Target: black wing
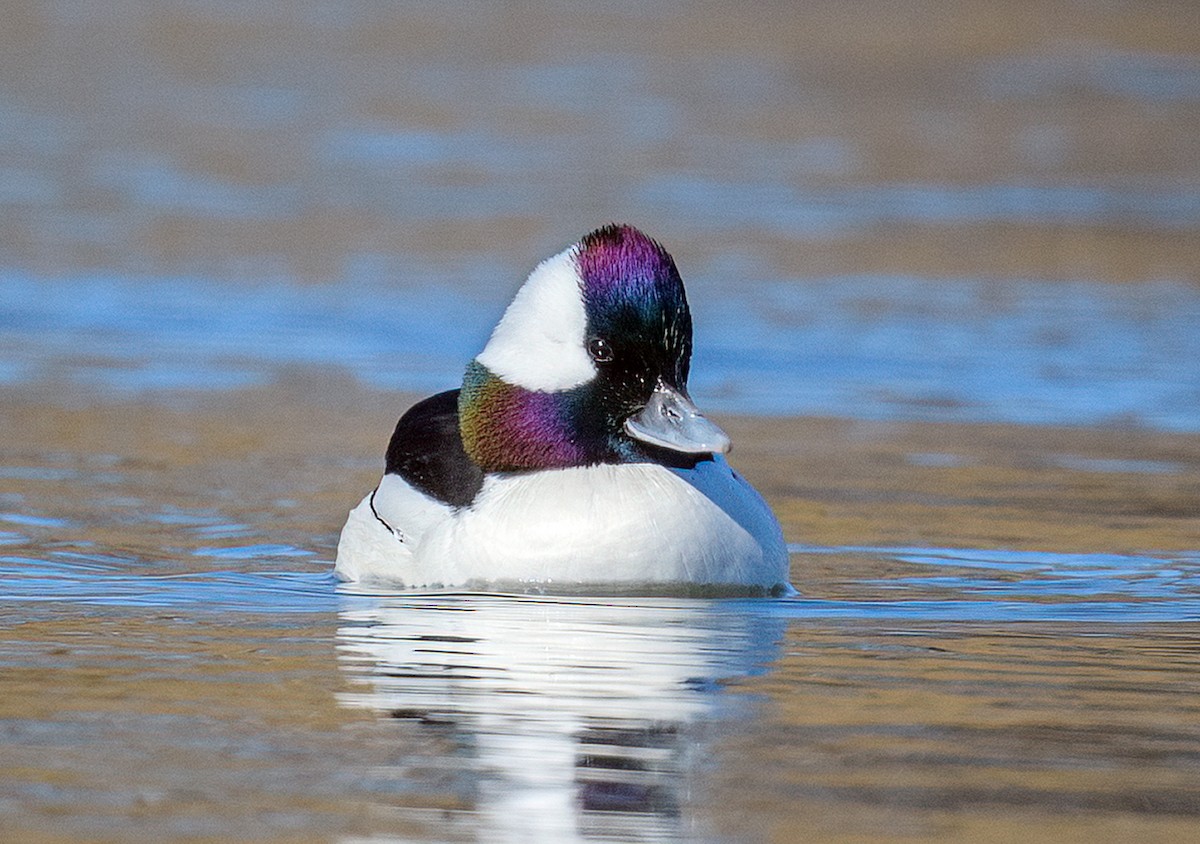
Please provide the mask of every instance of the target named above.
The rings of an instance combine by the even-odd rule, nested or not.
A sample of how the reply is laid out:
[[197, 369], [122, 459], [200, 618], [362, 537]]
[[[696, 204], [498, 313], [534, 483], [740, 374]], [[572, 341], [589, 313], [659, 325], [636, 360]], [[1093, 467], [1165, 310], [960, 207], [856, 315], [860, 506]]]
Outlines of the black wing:
[[461, 438], [458, 413], [458, 390], [451, 390], [425, 399], [413, 406], [400, 418], [390, 442], [386, 456], [386, 473], [400, 475], [413, 487], [438, 500], [455, 507], [463, 507], [471, 504], [483, 483], [484, 473], [465, 452]]

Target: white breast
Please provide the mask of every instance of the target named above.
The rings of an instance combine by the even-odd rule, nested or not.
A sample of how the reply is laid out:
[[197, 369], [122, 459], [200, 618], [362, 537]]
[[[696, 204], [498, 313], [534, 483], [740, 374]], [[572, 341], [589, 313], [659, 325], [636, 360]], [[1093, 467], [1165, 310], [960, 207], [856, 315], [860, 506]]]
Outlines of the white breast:
[[351, 514], [339, 546], [337, 571], [347, 578], [398, 581], [411, 588], [465, 586], [482, 587], [539, 583], [550, 587], [656, 584], [719, 584], [769, 588], [788, 582], [787, 553], [777, 522], [760, 496], [719, 458], [686, 472], [651, 464], [606, 465], [539, 472], [489, 476], [473, 506], [455, 512], [413, 490], [394, 476], [385, 501], [382, 487], [375, 500], [378, 512], [414, 514], [405, 524], [392, 524], [406, 535], [402, 543], [373, 516], [367, 499]]

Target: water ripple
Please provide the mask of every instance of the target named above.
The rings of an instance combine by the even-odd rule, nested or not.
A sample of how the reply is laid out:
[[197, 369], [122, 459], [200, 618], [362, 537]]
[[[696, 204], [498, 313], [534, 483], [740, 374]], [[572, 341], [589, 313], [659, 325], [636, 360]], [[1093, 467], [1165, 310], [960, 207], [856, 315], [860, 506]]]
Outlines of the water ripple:
[[334, 612], [339, 604], [334, 587], [335, 581], [330, 573], [220, 571], [200, 574], [154, 575], [119, 574], [109, 571], [98, 573], [78, 564], [58, 564], [43, 560], [0, 556], [0, 577], [4, 582], [0, 595], [0, 601], [37, 603], [48, 602], [67, 602], [92, 606], [173, 608], [218, 612], [307, 613]]
[[[723, 606], [731, 611], [783, 615], [797, 619], [846, 618], [990, 623], [1072, 621], [1133, 623], [1200, 620], [1200, 552], [1179, 553], [1169, 557], [923, 548], [797, 546], [791, 549], [801, 567], [805, 556], [835, 554], [865, 556], [904, 565], [899, 576], [861, 578], [852, 587], [863, 594], [862, 600], [831, 599], [810, 595], [781, 599], [572, 598], [552, 596], [507, 596], [512, 601], [543, 601], [549, 605], [596, 604], [637, 606], [681, 603], [690, 606]], [[264, 571], [254, 572], [225, 571], [168, 575], [122, 574], [117, 558], [45, 560], [19, 556], [0, 557], [0, 600], [14, 602], [70, 602], [93, 605], [141, 607], [173, 607], [207, 611], [324, 612], [386, 600], [433, 600], [462, 601], [498, 599], [461, 592], [402, 594], [338, 585], [329, 572]], [[202, 549], [197, 553], [230, 559], [287, 559], [311, 553], [290, 546], [263, 544], [226, 549]]]

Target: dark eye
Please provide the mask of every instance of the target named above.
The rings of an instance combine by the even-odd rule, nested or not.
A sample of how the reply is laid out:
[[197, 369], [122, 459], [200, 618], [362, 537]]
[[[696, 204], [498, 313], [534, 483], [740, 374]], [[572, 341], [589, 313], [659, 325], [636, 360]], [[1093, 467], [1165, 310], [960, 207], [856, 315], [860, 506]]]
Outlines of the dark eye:
[[600, 363], [607, 363], [613, 361], [614, 353], [612, 347], [605, 339], [598, 337], [594, 337], [588, 340], [587, 348], [590, 355], [595, 362]]

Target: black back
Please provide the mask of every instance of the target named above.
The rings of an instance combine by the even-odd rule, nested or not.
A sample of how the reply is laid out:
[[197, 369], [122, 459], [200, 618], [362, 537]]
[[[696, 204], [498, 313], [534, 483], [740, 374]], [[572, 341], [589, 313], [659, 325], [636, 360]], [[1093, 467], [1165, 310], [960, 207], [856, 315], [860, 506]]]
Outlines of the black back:
[[386, 457], [386, 473], [400, 475], [410, 485], [433, 498], [455, 507], [464, 507], [471, 504], [483, 483], [484, 473], [465, 452], [460, 435], [458, 408], [458, 390], [452, 390], [426, 398], [409, 409], [399, 420], [388, 447]]

